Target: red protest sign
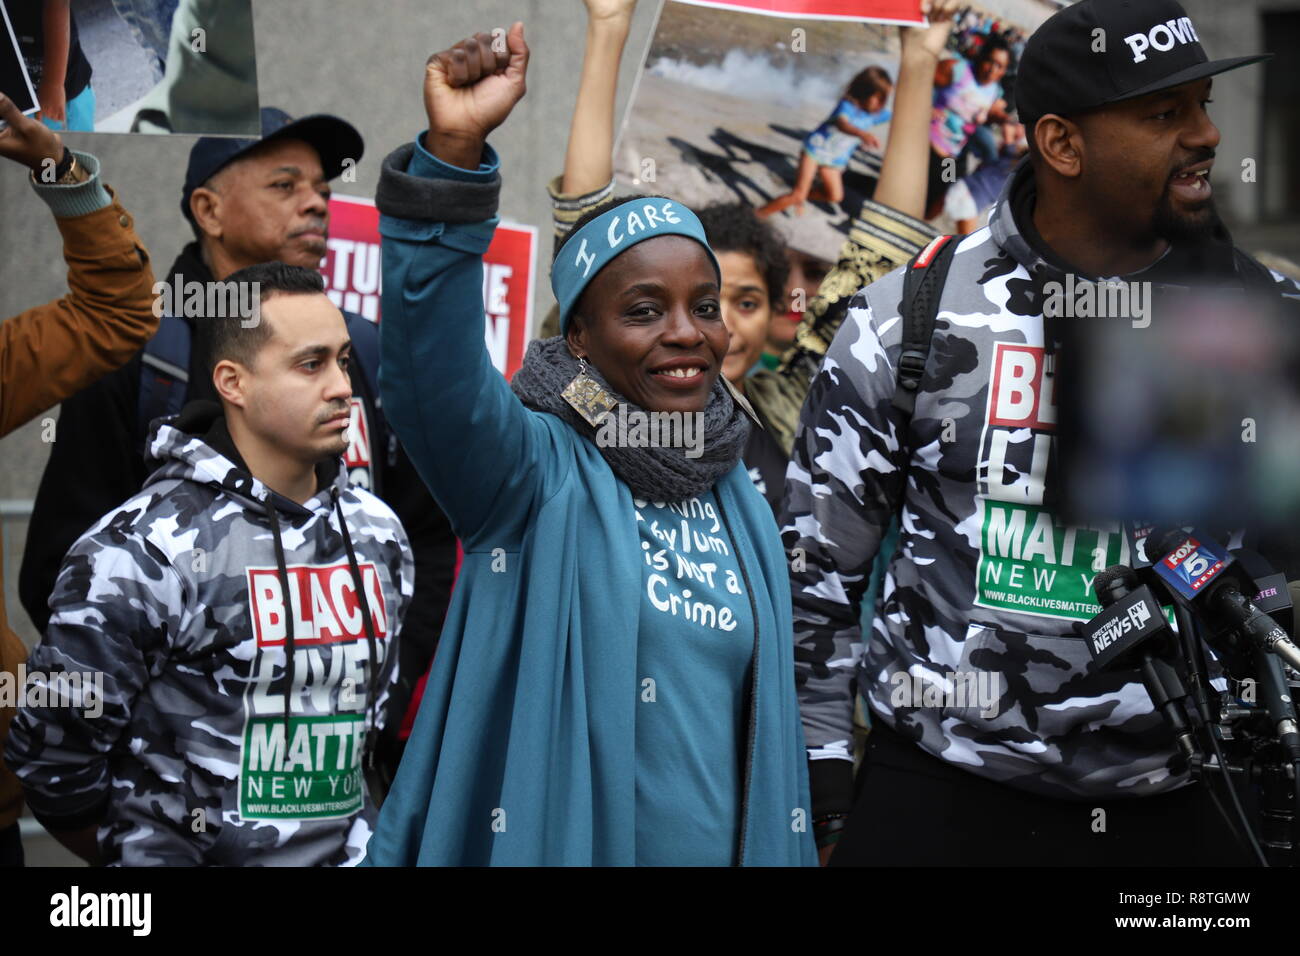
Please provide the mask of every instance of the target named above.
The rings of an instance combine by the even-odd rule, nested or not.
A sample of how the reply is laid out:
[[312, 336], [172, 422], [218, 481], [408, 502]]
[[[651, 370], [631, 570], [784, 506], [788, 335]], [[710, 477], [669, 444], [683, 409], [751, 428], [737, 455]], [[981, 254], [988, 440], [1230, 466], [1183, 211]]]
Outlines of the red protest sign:
[[[537, 231], [533, 226], [500, 223], [484, 259], [485, 340], [493, 364], [508, 378], [521, 366], [532, 319]], [[370, 200], [336, 195], [330, 199], [330, 236], [321, 269], [330, 299], [342, 310], [358, 313], [378, 323], [381, 319], [380, 301], [382, 282], [378, 210]]]
[[785, 17], [799, 17], [817, 19], [866, 21], [903, 24], [922, 24], [926, 22], [921, 12], [921, 0], [676, 0], [688, 4], [743, 12]]

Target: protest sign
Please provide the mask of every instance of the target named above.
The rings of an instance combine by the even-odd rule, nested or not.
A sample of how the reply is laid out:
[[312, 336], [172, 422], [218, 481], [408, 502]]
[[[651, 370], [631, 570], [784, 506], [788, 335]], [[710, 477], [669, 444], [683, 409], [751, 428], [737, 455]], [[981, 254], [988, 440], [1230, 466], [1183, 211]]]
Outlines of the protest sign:
[[925, 19], [921, 12], [921, 0], [677, 0], [693, 5], [783, 17], [867, 21], [902, 24], [923, 24]]
[[[484, 258], [485, 337], [492, 363], [509, 378], [522, 362], [532, 318], [537, 229], [531, 226], [501, 223]], [[378, 211], [371, 200], [335, 195], [330, 199], [330, 236], [322, 266], [328, 296], [341, 309], [361, 315], [378, 323], [381, 319], [382, 270]]]
[[25, 65], [4, 0], [0, 1], [0, 30], [3, 34], [0, 38], [0, 92], [14, 102], [22, 113], [29, 114], [36, 112], [39, 108], [35, 92]]

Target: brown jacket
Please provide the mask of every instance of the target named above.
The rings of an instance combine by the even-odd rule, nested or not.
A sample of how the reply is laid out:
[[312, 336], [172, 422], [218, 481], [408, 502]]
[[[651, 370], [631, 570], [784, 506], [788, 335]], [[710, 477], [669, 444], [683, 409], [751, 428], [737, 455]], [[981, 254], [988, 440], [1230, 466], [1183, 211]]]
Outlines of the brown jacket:
[[[115, 197], [112, 204], [89, 214], [55, 219], [63, 237], [69, 293], [58, 300], [28, 310], [0, 323], [0, 437], [10, 432], [129, 361], [157, 329], [158, 319], [153, 313], [153, 276], [147, 252], [133, 228], [131, 218]], [[6, 682], [16, 682], [18, 665], [26, 659], [26, 648], [8, 625], [3, 598], [3, 569], [0, 565], [0, 674]], [[0, 829], [13, 824], [21, 813], [22, 793], [18, 780], [0, 762]], [[15, 708], [0, 707], [0, 754]]]

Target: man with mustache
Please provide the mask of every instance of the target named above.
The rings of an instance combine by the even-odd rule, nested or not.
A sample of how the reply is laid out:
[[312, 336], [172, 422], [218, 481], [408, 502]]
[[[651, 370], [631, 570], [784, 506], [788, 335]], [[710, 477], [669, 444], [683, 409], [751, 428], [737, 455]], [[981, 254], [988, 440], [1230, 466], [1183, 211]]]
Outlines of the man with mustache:
[[4, 759], [22, 783], [34, 814], [54, 836], [89, 862], [116, 865], [346, 865], [359, 861], [377, 814], [363, 777], [392, 679], [414, 576], [409, 544], [396, 514], [374, 495], [349, 481], [341, 456], [349, 446], [352, 342], [340, 311], [327, 298], [318, 270], [271, 262], [236, 271], [231, 278], [257, 291], [251, 316], [209, 318], [206, 377], [220, 401], [190, 400], [178, 416], [154, 422], [147, 449], [154, 468], [141, 492], [101, 518], [67, 552], [51, 600], [52, 617], [28, 664], [33, 684], [56, 687], [59, 673], [102, 673], [103, 689], [94, 707], [59, 706], [53, 695], [27, 695], [12, 725]]
[[[55, 579], [69, 546], [98, 518], [138, 492], [148, 475], [144, 453], [150, 420], [179, 411], [188, 399], [217, 399], [208, 373], [211, 325], [220, 316], [208, 313], [208, 303], [230, 305], [241, 300], [191, 296], [194, 290], [220, 287], [234, 271], [269, 261], [316, 269], [327, 251], [330, 184], [348, 164], [360, 162], [365, 145], [355, 127], [340, 118], [319, 113], [295, 120], [279, 108], [263, 107], [261, 139], [201, 137], [191, 150], [180, 206], [196, 237], [159, 278], [171, 286], [160, 301], [171, 307], [150, 345], [123, 367], [62, 404], [54, 445], [35, 502], [19, 578], [20, 598], [38, 630], [45, 631]], [[343, 313], [353, 345], [351, 445], [345, 457], [350, 482], [374, 492], [397, 512], [409, 534], [417, 563], [417, 587], [402, 648], [401, 677], [388, 703], [392, 713], [376, 756], [382, 778], [391, 779], [402, 749], [397, 733], [414, 685], [430, 664], [450, 593], [456, 554], [451, 528], [388, 428], [378, 404], [378, 341], [376, 325], [359, 315]]]
[[[1215, 213], [1208, 176], [1221, 137], [1207, 110], [1213, 76], [1264, 57], [1209, 61], [1192, 22], [1175, 0], [1083, 0], [1048, 19], [1028, 41], [1015, 93], [1031, 151], [1005, 185], [986, 228], [948, 242], [955, 253], [937, 296], [932, 342], [906, 342], [900, 307], [908, 267], [891, 273], [856, 295], [805, 403], [786, 485], [782, 536], [790, 553], [797, 682], [809, 756], [815, 835], [836, 864], [1093, 865], [1250, 864], [1202, 787], [1192, 786], [1135, 667], [1096, 673], [1079, 626], [1098, 612], [1091, 577], [1109, 565], [1135, 563], [1132, 542], [1117, 528], [1067, 526], [1059, 516], [1059, 476], [1055, 470], [1057, 358], [1068, 362], [1067, 321], [1080, 336], [1101, 319], [1067, 318], [1044, 306], [1050, 284], [1066, 279], [1243, 288], [1300, 299], [1300, 289], [1236, 248]], [[882, 536], [901, 509], [901, 532], [869, 635], [860, 634], [857, 608]], [[993, 694], [954, 693], [975, 679]], [[917, 262], [943, 254], [937, 238]]]

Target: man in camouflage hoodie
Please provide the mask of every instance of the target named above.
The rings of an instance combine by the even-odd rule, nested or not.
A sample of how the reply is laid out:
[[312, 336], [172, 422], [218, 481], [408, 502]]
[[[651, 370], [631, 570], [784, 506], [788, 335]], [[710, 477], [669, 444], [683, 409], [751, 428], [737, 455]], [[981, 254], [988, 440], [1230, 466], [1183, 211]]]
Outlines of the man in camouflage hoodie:
[[349, 485], [342, 463], [350, 420], [347, 329], [314, 270], [272, 263], [241, 270], [228, 279], [250, 290], [251, 313], [210, 321], [212, 380], [222, 404], [197, 400], [155, 426], [149, 448], [157, 467], [139, 494], [97, 522], [68, 552], [54, 591], [50, 626], [28, 662], [25, 699], [10, 733], [5, 760], [22, 782], [31, 810], [53, 834], [86, 859], [118, 865], [320, 865], [357, 863], [376, 817], [363, 772], [385, 695], [396, 675], [396, 643], [413, 588], [413, 566], [406, 534], [392, 510], [366, 490]]
[[[1212, 75], [1243, 64], [1241, 60], [1209, 62], [1180, 6], [1171, 0], [1084, 0], [1049, 19], [1029, 41], [1017, 86], [1018, 103], [1033, 150], [1008, 183], [986, 227], [959, 241], [940, 299], [929, 359], [910, 423], [892, 407], [902, 343], [902, 269], [863, 289], [853, 300], [804, 406], [787, 481], [783, 538], [791, 557], [797, 683], [810, 757], [814, 823], [823, 854], [843, 864], [1246, 862], [1203, 792], [1176, 770], [1174, 739], [1162, 724], [1135, 669], [1093, 673], [1078, 625], [1100, 612], [1091, 591], [1094, 574], [1111, 564], [1132, 564], [1131, 544], [1118, 527], [1067, 527], [1053, 510], [1054, 363], [1060, 329], [1043, 320], [1044, 286], [1069, 276], [1177, 283], [1191, 276], [1222, 288], [1242, 284], [1241, 257], [1213, 212], [1206, 175], [1220, 136], [1204, 110]], [[857, 610], [881, 537], [901, 510], [900, 547], [890, 564], [869, 640], [860, 635]], [[1264, 271], [1264, 282], [1281, 295], [1300, 295], [1289, 281]], [[852, 743], [870, 721], [865, 751]], [[854, 796], [854, 757], [864, 761]], [[1096, 29], [1110, 41], [1097, 51]]]

